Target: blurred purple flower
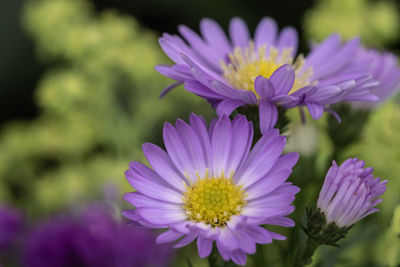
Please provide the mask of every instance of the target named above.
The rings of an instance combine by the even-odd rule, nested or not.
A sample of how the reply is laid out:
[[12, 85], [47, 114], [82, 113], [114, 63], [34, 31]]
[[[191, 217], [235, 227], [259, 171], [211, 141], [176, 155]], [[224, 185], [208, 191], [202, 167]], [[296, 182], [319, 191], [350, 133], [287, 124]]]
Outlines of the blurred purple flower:
[[143, 145], [143, 151], [153, 170], [138, 162], [132, 162], [126, 173], [126, 178], [137, 191], [125, 195], [125, 199], [137, 209], [124, 211], [125, 216], [148, 227], [169, 229], [158, 237], [158, 244], [176, 241], [175, 248], [183, 247], [196, 240], [199, 254], [202, 259], [210, 255], [214, 243], [225, 261], [231, 260], [240, 265], [244, 265], [248, 254], [256, 253], [256, 244], [269, 244], [275, 239], [282, 240], [286, 237], [265, 229], [261, 225], [278, 225], [286, 227], [294, 226], [294, 222], [287, 217], [294, 209], [292, 203], [299, 188], [286, 181], [298, 159], [298, 153], [282, 154], [287, 139], [280, 135], [277, 129], [270, 130], [251, 148], [253, 141], [253, 125], [242, 115], [236, 116], [232, 121], [225, 115], [212, 121], [209, 129], [203, 118], [192, 114], [190, 118], [190, 125], [178, 119], [174, 126], [167, 122], [164, 127], [164, 141], [167, 152], [155, 145], [147, 143]]
[[155, 242], [155, 234], [141, 227], [135, 226], [128, 224], [124, 224], [115, 220], [110, 214], [110, 211], [103, 206], [95, 206], [88, 209], [77, 217], [60, 217], [49, 221], [38, 226], [30, 235], [27, 240], [23, 259], [25, 266], [32, 267], [51, 267], [55, 266], [60, 267], [84, 266], [125, 267], [148, 266], [167, 266], [171, 255], [170, 248], [165, 246], [158, 246]]
[[4, 251], [10, 248], [14, 242], [15, 242], [22, 230], [23, 222], [23, 218], [22, 213], [17, 210], [7, 206], [0, 205], [0, 252]]
[[359, 62], [358, 64], [363, 64], [367, 66], [370, 72], [375, 80], [379, 81], [379, 86], [378, 86], [370, 92], [379, 97], [379, 101], [366, 103], [367, 102], [354, 102], [353, 106], [358, 107], [372, 108], [378, 104], [383, 103], [399, 90], [400, 86], [400, 69], [398, 66], [398, 58], [396, 55], [386, 52], [380, 52], [374, 49], [363, 49], [365, 48], [359, 50], [356, 57]]
[[360, 161], [356, 158], [348, 159], [339, 167], [334, 160], [331, 167], [328, 171], [318, 199], [317, 206], [326, 217], [327, 224], [334, 223], [340, 227], [349, 227], [368, 215], [379, 210], [374, 207], [383, 200], [381, 199], [375, 199], [383, 194], [386, 189], [387, 180], [380, 181], [380, 178], [375, 178], [372, 174], [373, 169], [370, 167], [364, 168], [365, 162]]
[[259, 105], [260, 128], [263, 134], [276, 124], [278, 114], [277, 105], [287, 108], [303, 105], [307, 107], [314, 119], [320, 119], [325, 109], [335, 114], [329, 107], [330, 104], [350, 100], [372, 101], [378, 99], [369, 90], [377, 85], [364, 65], [353, 65], [354, 55], [360, 47], [358, 37], [342, 44], [339, 35], [332, 35], [321, 44], [315, 47], [305, 59], [302, 55], [296, 57], [298, 42], [297, 32], [291, 27], [286, 27], [279, 34], [277, 24], [272, 18], [263, 18], [256, 29], [253, 41], [244, 21], [238, 18], [232, 18], [229, 28], [230, 41], [220, 26], [214, 21], [210, 19], [203, 19], [200, 24], [201, 37], [186, 26], [181, 26], [177, 29], [187, 42], [176, 35], [164, 34], [159, 41], [164, 52], [176, 63], [172, 66], [159, 65], [155, 68], [162, 74], [178, 82], [165, 89], [161, 95], [163, 95], [180, 83], [184, 83], [185, 89], [208, 100], [216, 109], [218, 115], [230, 115], [236, 108], [247, 105]]

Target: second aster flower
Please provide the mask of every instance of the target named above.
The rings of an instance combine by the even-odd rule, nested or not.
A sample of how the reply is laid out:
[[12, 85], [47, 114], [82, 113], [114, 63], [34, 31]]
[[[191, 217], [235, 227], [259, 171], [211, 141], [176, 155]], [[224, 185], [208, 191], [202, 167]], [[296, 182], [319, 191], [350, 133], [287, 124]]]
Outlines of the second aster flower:
[[271, 243], [273, 239], [285, 239], [285, 237], [270, 231], [260, 225], [268, 224], [289, 227], [294, 225], [293, 221], [287, 217], [294, 209], [292, 203], [299, 188], [286, 181], [298, 159], [298, 153], [281, 154], [286, 143], [285, 136], [280, 136], [278, 130], [274, 129], [269, 131], [251, 148], [253, 140], [253, 125], [243, 116], [238, 114], [232, 122], [226, 115], [214, 120], [208, 129], [204, 119], [192, 114], [188, 125], [180, 119], [173, 125], [166, 123], [164, 127], [164, 141], [167, 152], [154, 144], [143, 144], [143, 151], [150, 164], [152, 169], [138, 162], [132, 162], [126, 176], [129, 182], [137, 191], [125, 195], [125, 200], [131, 203], [137, 209], [125, 211], [125, 216], [146, 226], [157, 228], [168, 228], [157, 239], [159, 243], [178, 241], [174, 247], [182, 247], [196, 240], [199, 254], [203, 258], [210, 255], [214, 241], [220, 254], [226, 261], [231, 260], [238, 264], [245, 264], [247, 254], [255, 253], [257, 244]]
[[[172, 66], [157, 66], [157, 70], [164, 75], [184, 84], [185, 89], [208, 100], [217, 110], [218, 116], [223, 114], [230, 115], [237, 107], [259, 105], [260, 128], [263, 134], [276, 124], [278, 115], [277, 105], [288, 108], [305, 105], [314, 119], [319, 119], [325, 110], [335, 113], [327, 106], [341, 101], [354, 100], [364, 101], [378, 99], [370, 93], [370, 89], [377, 85], [364, 65], [356, 65], [357, 71], [344, 72], [344, 67], [353, 66], [353, 56], [360, 47], [358, 37], [342, 44], [339, 35], [332, 35], [321, 44], [315, 47], [305, 59], [301, 54], [296, 58], [298, 39], [296, 31], [290, 27], [286, 27], [279, 33], [275, 21], [269, 18], [264, 18], [259, 24], [252, 39], [244, 21], [238, 18], [233, 18], [229, 27], [230, 41], [221, 28], [215, 21], [208, 19], [202, 19], [200, 26], [202, 37], [183, 25], [179, 27], [179, 31], [186, 41], [175, 35], [164, 34], [160, 40], [160, 44], [164, 51], [176, 64]], [[174, 85], [168, 88], [164, 93], [171, 89]]]

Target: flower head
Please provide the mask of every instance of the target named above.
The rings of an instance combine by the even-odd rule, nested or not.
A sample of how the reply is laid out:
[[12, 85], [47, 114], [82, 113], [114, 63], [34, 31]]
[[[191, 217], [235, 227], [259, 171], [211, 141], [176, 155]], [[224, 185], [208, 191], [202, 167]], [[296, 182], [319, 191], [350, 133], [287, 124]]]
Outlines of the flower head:
[[212, 121], [208, 130], [204, 119], [193, 114], [190, 117], [190, 125], [179, 119], [174, 126], [167, 122], [164, 127], [164, 141], [167, 152], [155, 145], [147, 143], [143, 145], [143, 151], [152, 168], [152, 170], [139, 162], [132, 162], [125, 175], [130, 183], [137, 191], [125, 195], [125, 199], [137, 209], [125, 211], [123, 215], [149, 227], [169, 229], [158, 237], [157, 242], [162, 243], [176, 241], [175, 248], [184, 246], [197, 239], [197, 244], [200, 257], [206, 257], [211, 253], [213, 241], [224, 260], [232, 260], [238, 264], [245, 264], [247, 255], [255, 252], [257, 243], [264, 244], [271, 243], [273, 239], [284, 239], [284, 237], [260, 226], [266, 224], [279, 225], [288, 227], [295, 225], [292, 220], [285, 217], [295, 209], [291, 204], [299, 189], [286, 181], [298, 159], [298, 153], [281, 154], [285, 144], [285, 138], [275, 129], [269, 131], [251, 148], [253, 137], [253, 125], [243, 116], [238, 114], [232, 122], [226, 115]]
[[170, 257], [170, 248], [163, 246], [158, 246], [155, 242], [155, 235], [151, 232], [141, 227], [126, 224], [122, 224], [114, 219], [110, 214], [110, 210], [103, 206], [92, 206], [83, 213], [76, 217], [69, 216], [56, 218], [41, 224], [29, 235], [27, 240], [23, 259], [26, 266], [30, 267], [77, 266], [136, 267], [134, 266], [166, 266]]
[[374, 207], [383, 200], [381, 199], [375, 199], [383, 194], [386, 189], [387, 180], [380, 181], [380, 178], [375, 178], [372, 174], [373, 169], [370, 167], [364, 168], [365, 162], [360, 161], [356, 158], [352, 158], [346, 160], [342, 165], [338, 166], [334, 160], [333, 163], [327, 174], [316, 205], [325, 216], [327, 224], [333, 223], [342, 228], [351, 226], [363, 218], [372, 213], [379, 210]]
[[[164, 51], [176, 64], [172, 66], [156, 66], [157, 70], [164, 75], [184, 84], [186, 89], [210, 101], [216, 108], [218, 115], [230, 115], [232, 111], [241, 106], [250, 105], [259, 105], [260, 126], [263, 133], [275, 125], [277, 120], [277, 105], [287, 108], [303, 105], [307, 106], [314, 120], [320, 118], [327, 105], [346, 100], [376, 100], [376, 97], [370, 94], [370, 89], [377, 84], [362, 66], [357, 66], [356, 71], [344, 72], [344, 67], [353, 65], [352, 59], [359, 46], [359, 40], [356, 38], [342, 45], [338, 35], [333, 35], [312, 50], [309, 56], [305, 58], [301, 55], [296, 57], [298, 41], [297, 33], [292, 27], [286, 27], [279, 33], [275, 21], [270, 18], [264, 18], [257, 27], [252, 40], [246, 25], [239, 17], [231, 20], [229, 29], [230, 41], [215, 20], [203, 19], [200, 25], [201, 37], [185, 26], [180, 26], [179, 31], [187, 43], [178, 36], [165, 34], [160, 39], [160, 44]], [[174, 88], [170, 86], [161, 95]]]
[[7, 206], [0, 205], [0, 252], [8, 249], [15, 242], [17, 237], [22, 230], [23, 222], [23, 218], [22, 213], [17, 210]]

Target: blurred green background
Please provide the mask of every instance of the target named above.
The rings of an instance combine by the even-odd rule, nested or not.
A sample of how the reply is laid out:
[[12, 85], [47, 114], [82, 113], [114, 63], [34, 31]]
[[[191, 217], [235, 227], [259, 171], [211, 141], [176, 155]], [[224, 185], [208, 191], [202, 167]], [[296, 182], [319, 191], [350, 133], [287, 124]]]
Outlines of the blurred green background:
[[[333, 32], [339, 32], [347, 39], [359, 34], [365, 45], [397, 53], [400, 47], [399, 4], [393, 1], [376, 1], [358, 0], [248, 1], [232, 0], [210, 1], [157, 0], [139, 1], [119, 0], [113, 1], [63, 0], [0, 1], [0, 106], [0, 201], [23, 209], [29, 218], [41, 218], [81, 203], [103, 198], [111, 191], [116, 190], [119, 196], [131, 189], [122, 175], [131, 160], [144, 160], [141, 151], [141, 144], [148, 141], [162, 145], [162, 127], [164, 121], [174, 121], [179, 117], [186, 119], [192, 111], [209, 119], [216, 115], [205, 101], [178, 88], [161, 100], [157, 97], [162, 89], [172, 82], [153, 70], [155, 65], [170, 62], [163, 54], [156, 39], [165, 31], [176, 34], [178, 24], [185, 24], [197, 30], [201, 17], [213, 17], [226, 29], [231, 17], [238, 16], [244, 18], [252, 32], [263, 15], [275, 18], [280, 26], [293, 25], [300, 33], [300, 52], [306, 53], [309, 41], [320, 41]], [[380, 206], [381, 211], [353, 229], [350, 237], [343, 242], [343, 249], [326, 248], [319, 250], [314, 266], [400, 266], [400, 205], [400, 103], [395, 98], [376, 109], [370, 117], [359, 141], [346, 150], [339, 162], [349, 156], [357, 156], [375, 168], [375, 174], [389, 180], [389, 187]], [[311, 129], [301, 130], [315, 132], [319, 141], [313, 145], [321, 159], [326, 159], [332, 150], [332, 143], [326, 133], [328, 119], [325, 114], [321, 121], [311, 124]], [[299, 128], [297, 114], [290, 114], [294, 121], [290, 128], [293, 136]], [[392, 215], [397, 204], [396, 215]], [[321, 167], [321, 173], [327, 170]]]

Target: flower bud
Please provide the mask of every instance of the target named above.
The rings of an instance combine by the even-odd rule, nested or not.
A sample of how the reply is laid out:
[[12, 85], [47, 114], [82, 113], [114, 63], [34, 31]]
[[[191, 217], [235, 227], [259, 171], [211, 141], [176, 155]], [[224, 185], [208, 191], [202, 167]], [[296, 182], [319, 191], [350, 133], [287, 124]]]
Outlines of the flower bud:
[[365, 162], [360, 161], [356, 158], [347, 159], [340, 167], [334, 161], [326, 176], [324, 183], [319, 195], [317, 206], [325, 216], [327, 224], [333, 223], [342, 228], [351, 226], [363, 218], [379, 210], [374, 207], [383, 200], [381, 199], [375, 199], [383, 194], [386, 189], [387, 180], [380, 181], [380, 178], [375, 178], [372, 174], [373, 169], [370, 167], [364, 168]]

